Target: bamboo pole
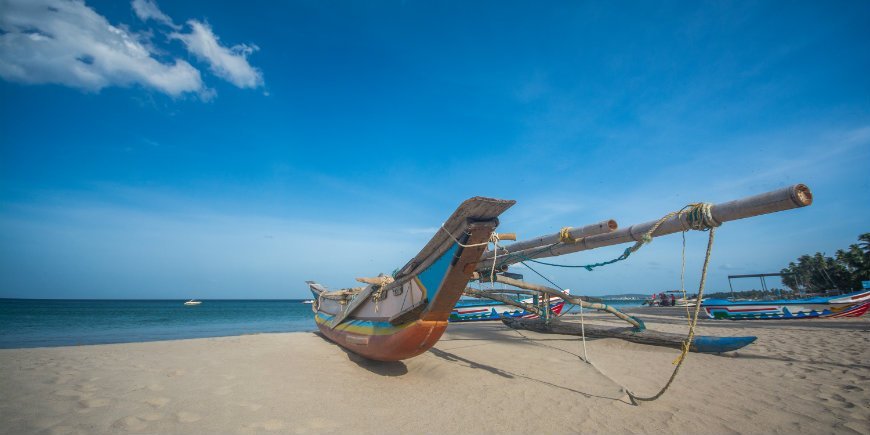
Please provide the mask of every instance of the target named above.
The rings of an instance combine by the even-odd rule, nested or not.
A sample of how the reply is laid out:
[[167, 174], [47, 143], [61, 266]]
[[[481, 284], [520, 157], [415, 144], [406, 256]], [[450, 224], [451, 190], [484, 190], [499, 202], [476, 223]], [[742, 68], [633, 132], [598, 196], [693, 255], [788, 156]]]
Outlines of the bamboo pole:
[[474, 297], [490, 299], [520, 308], [540, 316], [541, 312], [536, 306], [519, 301], [513, 299], [504, 295], [488, 291], [483, 291], [467, 287], [464, 292], [466, 295]]
[[[559, 242], [563, 240], [563, 234], [572, 240], [577, 240], [590, 236], [612, 232], [618, 228], [618, 224], [614, 219], [607, 220], [577, 228], [568, 227], [566, 233], [561, 232], [518, 242], [502, 247], [498, 252], [499, 256], [505, 255], [509, 253], [536, 248]], [[494, 257], [495, 251], [486, 251], [482, 257], [483, 261]], [[503, 240], [510, 240], [503, 237], [500, 238]]]
[[639, 330], [645, 329], [643, 322], [620, 311], [604, 303], [590, 302], [586, 301], [583, 297], [566, 294], [555, 289], [540, 285], [517, 280], [499, 275], [495, 275], [496, 282], [502, 283], [524, 289], [537, 291], [552, 296], [558, 297], [570, 303], [586, 308], [609, 312], [619, 318], [629, 323]]
[[[813, 197], [809, 188], [803, 184], [797, 184], [788, 187], [728, 202], [712, 205], [711, 214], [714, 221], [720, 223], [812, 205]], [[543, 252], [534, 248], [521, 251], [514, 251], [504, 258], [499, 254], [497, 266], [504, 271], [508, 265], [529, 259], [551, 257], [608, 246], [639, 241], [658, 221], [649, 221], [612, 232], [583, 238], [575, 243], [560, 243]], [[663, 222], [651, 236], [657, 237], [691, 229], [687, 214], [679, 214]], [[493, 259], [484, 259], [478, 265], [478, 271], [489, 271], [492, 267]]]

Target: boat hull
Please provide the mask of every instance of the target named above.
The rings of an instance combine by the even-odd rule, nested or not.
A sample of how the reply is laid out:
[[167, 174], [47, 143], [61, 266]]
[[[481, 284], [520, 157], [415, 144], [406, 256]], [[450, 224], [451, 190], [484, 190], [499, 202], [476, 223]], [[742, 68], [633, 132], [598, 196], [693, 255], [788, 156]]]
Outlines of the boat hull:
[[352, 319], [341, 324], [334, 328], [329, 328], [328, 323], [333, 316], [322, 313], [316, 313], [315, 320], [319, 329], [324, 336], [350, 351], [366, 358], [381, 361], [397, 361], [407, 359], [422, 354], [430, 348], [440, 339], [447, 327], [448, 322], [442, 321], [413, 320], [405, 324], [396, 326], [386, 322], [359, 320]]
[[396, 361], [414, 357], [430, 349], [441, 337], [446, 329], [451, 311], [461, 297], [498, 223], [497, 217], [515, 202], [476, 197], [462, 203], [416, 256], [390, 276], [380, 275], [376, 280], [382, 284], [372, 284], [370, 280], [360, 280], [368, 286], [330, 292], [320, 284], [308, 282], [315, 300], [312, 306], [318, 328], [324, 336], [351, 352], [372, 360]]
[[827, 318], [858, 317], [864, 315], [870, 308], [870, 292], [865, 291], [846, 295], [828, 298], [817, 298], [789, 301], [785, 300], [765, 302], [733, 302], [721, 300], [709, 300], [704, 302], [702, 308], [709, 317], [715, 319], [742, 320], [797, 319], [812, 318]]

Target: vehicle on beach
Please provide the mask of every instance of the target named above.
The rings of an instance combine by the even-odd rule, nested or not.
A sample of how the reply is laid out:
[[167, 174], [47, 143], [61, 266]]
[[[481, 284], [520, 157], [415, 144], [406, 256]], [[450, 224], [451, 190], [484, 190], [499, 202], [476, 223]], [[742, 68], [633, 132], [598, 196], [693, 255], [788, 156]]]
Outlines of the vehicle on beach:
[[654, 293], [648, 299], [643, 301], [642, 305], [652, 307], [683, 307], [694, 306], [697, 302], [697, 297], [683, 297], [685, 292], [678, 290], [669, 290], [661, 293]]
[[184, 302], [184, 305], [188, 306], [192, 306], [199, 305], [203, 302], [199, 301], [197, 301], [193, 299]]

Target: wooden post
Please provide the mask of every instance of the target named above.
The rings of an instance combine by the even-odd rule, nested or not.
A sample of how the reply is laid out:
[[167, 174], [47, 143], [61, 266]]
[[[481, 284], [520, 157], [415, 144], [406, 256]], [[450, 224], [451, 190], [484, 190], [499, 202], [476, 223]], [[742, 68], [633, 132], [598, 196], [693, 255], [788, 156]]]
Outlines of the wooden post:
[[496, 282], [502, 283], [520, 288], [538, 291], [544, 294], [557, 297], [576, 305], [580, 305], [585, 308], [593, 309], [608, 312], [629, 323], [639, 330], [645, 329], [643, 322], [622, 312], [615, 308], [603, 303], [595, 303], [586, 301], [581, 297], [563, 293], [555, 289], [540, 285], [512, 279], [500, 275], [496, 275]]

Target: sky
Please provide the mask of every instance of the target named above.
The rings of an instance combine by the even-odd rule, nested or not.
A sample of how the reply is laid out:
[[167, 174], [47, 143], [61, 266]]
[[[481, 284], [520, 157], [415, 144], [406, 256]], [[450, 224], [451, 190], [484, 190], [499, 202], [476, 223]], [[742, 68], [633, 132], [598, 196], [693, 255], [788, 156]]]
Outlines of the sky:
[[[355, 285], [353, 278], [391, 272], [414, 256], [462, 200], [476, 195], [516, 200], [517, 204], [502, 216], [500, 229], [529, 238], [612, 218], [622, 227], [655, 219], [692, 201], [723, 202], [802, 182], [810, 186], [816, 200], [811, 207], [727, 223], [717, 230], [707, 291], [728, 290], [728, 274], [776, 272], [802, 254], [845, 248], [870, 226], [870, 2], [540, 2], [302, 1], [278, 2], [0, 0], [0, 298], [307, 298], [306, 279], [335, 288]], [[541, 267], [539, 271], [578, 294], [651, 293], [680, 287], [680, 235], [656, 239], [627, 260], [595, 271]], [[687, 233], [686, 288], [697, 289], [707, 234]], [[558, 258], [564, 264], [584, 264], [615, 258], [626, 246], [614, 246]], [[756, 282], [734, 281], [736, 290], [758, 287]], [[541, 282], [521, 266], [514, 271]]]

